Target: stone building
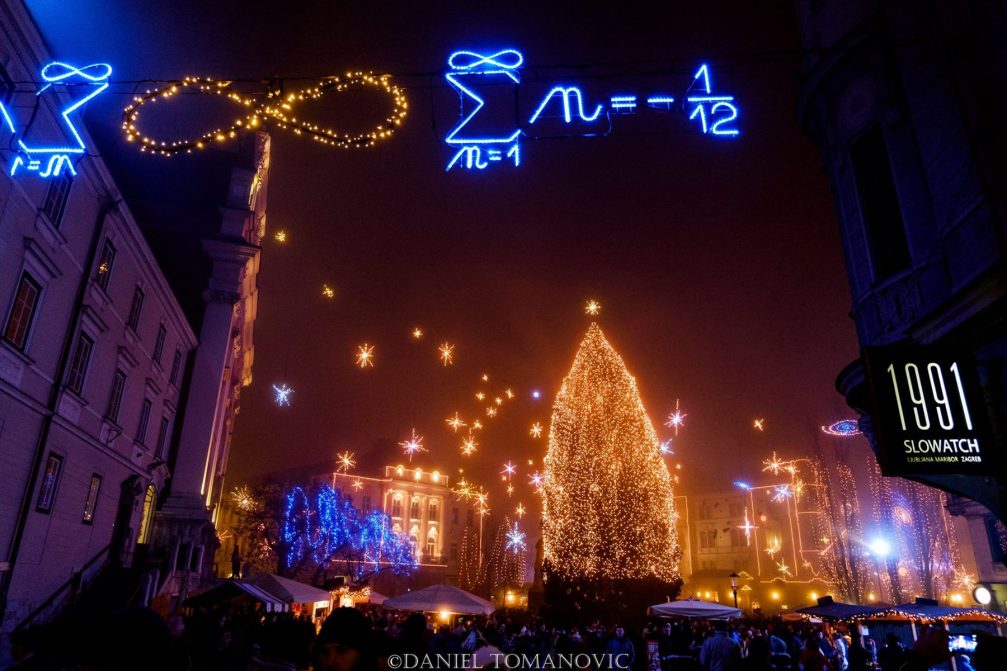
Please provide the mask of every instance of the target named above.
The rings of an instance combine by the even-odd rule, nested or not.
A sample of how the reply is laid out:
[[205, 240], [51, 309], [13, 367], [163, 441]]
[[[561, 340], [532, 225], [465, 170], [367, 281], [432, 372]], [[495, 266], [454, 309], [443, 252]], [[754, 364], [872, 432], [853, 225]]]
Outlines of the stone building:
[[[63, 112], [79, 92], [53, 85], [43, 97], [22, 83], [36, 81], [51, 58], [26, 6], [18, 0], [1, 0], [0, 5], [0, 165], [0, 430], [0, 556], [0, 632], [51, 618], [111, 572], [115, 583], [135, 585], [136, 600], [145, 604], [159, 594], [177, 595], [212, 577], [212, 561], [217, 542], [212, 519], [223, 488], [231, 436], [241, 388], [251, 382], [259, 241], [264, 232], [270, 142], [265, 134], [250, 135], [234, 148], [210, 152], [172, 179], [153, 179], [122, 157], [108, 162], [81, 121], [69, 130]], [[30, 153], [9, 149], [34, 134], [66, 145], [66, 133], [75, 131], [86, 150], [52, 170], [29, 166]], [[0, 667], [6, 659], [0, 644]]]
[[[1007, 9], [1002, 2], [943, 0], [936, 2], [798, 0], [799, 27], [806, 54], [797, 118], [819, 151], [835, 200], [852, 297], [851, 312], [861, 346], [897, 344], [952, 345], [974, 353], [999, 453], [1005, 448], [1004, 419], [1007, 415], [1007, 144], [1003, 121], [1007, 110]], [[984, 477], [950, 474], [918, 477], [952, 494], [948, 509], [968, 518], [981, 583], [994, 590], [997, 604], [1007, 604], [1007, 545], [1004, 461]], [[860, 424], [877, 450], [863, 359], [857, 359], [838, 374], [837, 387], [860, 416]]]

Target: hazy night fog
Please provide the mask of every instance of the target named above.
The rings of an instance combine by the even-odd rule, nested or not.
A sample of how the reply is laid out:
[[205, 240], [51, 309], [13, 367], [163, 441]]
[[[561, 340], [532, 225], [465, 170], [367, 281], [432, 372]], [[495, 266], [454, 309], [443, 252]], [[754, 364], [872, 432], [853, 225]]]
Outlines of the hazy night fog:
[[[55, 55], [112, 62], [119, 81], [206, 75], [224, 79], [320, 76], [358, 68], [404, 75], [411, 112], [396, 136], [367, 151], [333, 150], [281, 131], [273, 132], [269, 211], [259, 284], [253, 385], [243, 391], [230, 463], [229, 482], [355, 452], [361, 475], [406, 459], [396, 445], [415, 428], [428, 448], [414, 463], [465, 474], [489, 487], [508, 458], [519, 464], [520, 499], [530, 470], [539, 468], [547, 441], [528, 436], [531, 423], [549, 421], [551, 401], [591, 320], [583, 309], [592, 297], [604, 306], [597, 320], [634, 375], [662, 439], [674, 434], [662, 424], [678, 398], [687, 416], [669, 463], [682, 463], [680, 491], [709, 490], [756, 470], [768, 452], [804, 452], [813, 429], [851, 414], [833, 387], [834, 376], [857, 352], [834, 208], [816, 154], [793, 120], [799, 68], [797, 26], [791, 3], [743, 2], [722, 6], [675, 3], [590, 7], [584, 3], [226, 2], [29, 1], [29, 2]], [[559, 64], [642, 63], [680, 73], [708, 60], [719, 84], [739, 101], [741, 136], [732, 142], [684, 132], [525, 142], [522, 166], [497, 166], [484, 172], [443, 171], [449, 156], [442, 138], [457, 119], [458, 99], [438, 74], [454, 49], [520, 47], [530, 68]], [[105, 148], [128, 155], [132, 169], [145, 172], [182, 169], [201, 157], [165, 159], [133, 154], [116, 132], [132, 86], [118, 85], [87, 111], [87, 121]], [[460, 456], [461, 439], [444, 422], [454, 412], [486, 423], [474, 457]], [[474, 394], [502, 395], [507, 387], [517, 394], [490, 420]], [[363, 341], [375, 345], [375, 367], [356, 368], [354, 350]], [[285, 382], [295, 390], [288, 408], [274, 405], [271, 387]], [[609, 95], [614, 82], [583, 78], [587, 92]], [[445, 341], [455, 345], [453, 366], [441, 366], [436, 347]], [[320, 109], [352, 124], [335, 97]], [[322, 296], [323, 283], [336, 289], [332, 301]], [[282, 245], [271, 237], [280, 228], [289, 236]], [[752, 429], [754, 418], [765, 418], [765, 432]], [[418, 325], [425, 333], [419, 341], [409, 334]]]

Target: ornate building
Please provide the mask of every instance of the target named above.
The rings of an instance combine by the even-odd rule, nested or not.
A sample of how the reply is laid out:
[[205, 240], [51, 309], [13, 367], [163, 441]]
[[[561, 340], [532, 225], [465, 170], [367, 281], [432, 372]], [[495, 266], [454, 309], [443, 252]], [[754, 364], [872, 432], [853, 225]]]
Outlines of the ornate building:
[[[819, 150], [834, 195], [852, 295], [851, 313], [862, 346], [909, 343], [954, 345], [974, 352], [1000, 454], [1005, 450], [1004, 419], [1007, 415], [1007, 138], [1002, 120], [1007, 112], [1007, 10], [1002, 2], [951, 0], [937, 2], [800, 0], [798, 4], [801, 37], [806, 51], [803, 85], [797, 107], [798, 119]], [[980, 581], [994, 590], [998, 604], [1007, 603], [1007, 566], [1003, 565], [1002, 522], [1007, 516], [1003, 459], [996, 471], [984, 476], [936, 475], [918, 478], [952, 493], [948, 508], [968, 518]], [[837, 388], [860, 414], [862, 427], [877, 450], [863, 360], [858, 358], [838, 374]]]

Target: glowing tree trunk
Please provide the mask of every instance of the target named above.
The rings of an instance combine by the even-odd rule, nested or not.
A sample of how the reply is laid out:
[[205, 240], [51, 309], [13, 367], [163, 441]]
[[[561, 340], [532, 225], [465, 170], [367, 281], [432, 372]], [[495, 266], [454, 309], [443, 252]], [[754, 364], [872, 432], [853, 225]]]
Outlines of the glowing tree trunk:
[[668, 583], [677, 583], [680, 553], [675, 524], [676, 516], [669, 473], [661, 456], [658, 438], [640, 397], [635, 381], [596, 323], [590, 326], [554, 403], [544, 475], [544, 561], [549, 572], [563, 580], [628, 580], [655, 579]]

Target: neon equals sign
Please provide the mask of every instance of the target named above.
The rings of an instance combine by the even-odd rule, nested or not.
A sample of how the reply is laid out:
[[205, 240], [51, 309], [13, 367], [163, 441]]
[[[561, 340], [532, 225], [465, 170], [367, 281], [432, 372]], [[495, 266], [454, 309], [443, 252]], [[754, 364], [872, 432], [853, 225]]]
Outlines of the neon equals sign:
[[626, 113], [632, 112], [637, 106], [637, 97], [634, 95], [623, 95], [619, 96], [612, 96], [610, 100], [612, 109], [618, 111]]
[[670, 110], [672, 105], [675, 101], [674, 97], [663, 95], [656, 95], [647, 98], [647, 105], [651, 107], [662, 107], [665, 109]]

